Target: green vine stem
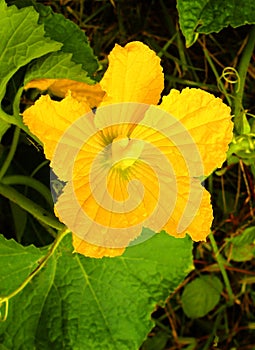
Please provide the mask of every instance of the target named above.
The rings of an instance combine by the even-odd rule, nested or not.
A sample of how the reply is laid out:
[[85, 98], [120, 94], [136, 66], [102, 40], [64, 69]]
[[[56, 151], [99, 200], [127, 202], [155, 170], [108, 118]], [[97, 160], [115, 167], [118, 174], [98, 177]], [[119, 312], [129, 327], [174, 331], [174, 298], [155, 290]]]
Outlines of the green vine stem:
[[6, 113], [0, 108], [0, 119], [1, 119], [7, 123], [9, 124], [13, 124], [16, 125], [16, 119], [12, 116]]
[[3, 111], [4, 110], [0, 108], [0, 120], [2, 120], [7, 123], [11, 125], [14, 125], [22, 130], [34, 140], [39, 144], [41, 144], [40, 140], [34, 135], [30, 132], [29, 128], [23, 123], [22, 116], [23, 115], [19, 114], [10, 115]]
[[4, 304], [5, 304], [5, 308], [4, 317], [0, 320], [4, 321], [6, 319], [8, 311], [8, 306], [9, 300], [15, 296], [23, 290], [27, 285], [41, 270], [52, 256], [56, 250], [63, 238], [69, 233], [70, 233], [70, 229], [65, 228], [64, 229], [60, 231], [55, 240], [51, 246], [48, 252], [39, 262], [39, 264], [30, 274], [22, 283], [18, 288], [9, 294], [10, 295], [0, 297], [0, 307]]
[[50, 206], [52, 206], [53, 202], [51, 193], [47, 186], [44, 185], [44, 184], [37, 180], [29, 176], [21, 175], [11, 175], [9, 176], [5, 176], [1, 181], [2, 184], [7, 185], [24, 185], [28, 186], [32, 188], [42, 195]]
[[251, 29], [248, 39], [247, 44], [245, 47], [243, 52], [241, 58], [238, 68], [239, 78], [240, 76], [240, 83], [238, 87], [237, 85], [235, 96], [235, 106], [234, 111], [235, 119], [235, 123], [237, 122], [236, 120], [242, 116], [242, 111], [243, 107], [242, 105], [244, 90], [247, 73], [250, 61], [254, 50], [255, 44], [255, 26], [252, 26]]
[[15, 129], [13, 138], [11, 146], [8, 154], [3, 164], [1, 169], [0, 170], [0, 180], [2, 179], [9, 167], [15, 154], [19, 139], [20, 132], [20, 128], [18, 127], [15, 128]]
[[55, 216], [50, 213], [43, 208], [26, 197], [22, 194], [11, 187], [0, 183], [0, 194], [11, 201], [15, 203], [23, 209], [28, 212], [38, 220], [47, 225], [53, 228], [60, 230], [64, 229], [64, 224], [60, 223]]
[[219, 251], [215, 240], [214, 237], [213, 233], [211, 232], [209, 235], [209, 237], [214, 254], [223, 278], [225, 284], [229, 299], [228, 304], [232, 306], [235, 300], [235, 299], [228, 276], [224, 266], [224, 260]]

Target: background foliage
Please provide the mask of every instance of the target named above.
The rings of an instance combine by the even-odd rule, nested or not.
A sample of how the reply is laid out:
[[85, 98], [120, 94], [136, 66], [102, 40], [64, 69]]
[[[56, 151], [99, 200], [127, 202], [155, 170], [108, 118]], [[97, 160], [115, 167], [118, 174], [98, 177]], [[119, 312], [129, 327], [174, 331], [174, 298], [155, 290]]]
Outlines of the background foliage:
[[[254, 148], [254, 49], [255, 31], [252, 25], [243, 25], [255, 22], [255, 10], [251, 2], [219, 1], [200, 0], [156, 1], [73, 0], [43, 1], [7, 1], [9, 8], [0, 0], [0, 50], [0, 98], [1, 102], [0, 117], [0, 166], [0, 297], [13, 296], [8, 303], [2, 299], [1, 318], [8, 318], [0, 324], [0, 349], [138, 349], [146, 350], [181, 349], [254, 349], [255, 309], [255, 294], [252, 287], [255, 281], [254, 264], [254, 199]], [[54, 217], [49, 189], [49, 168], [41, 147], [23, 124], [19, 113], [39, 96], [36, 90], [23, 91], [23, 83], [38, 77], [69, 78], [91, 83], [100, 79], [107, 65], [107, 55], [116, 42], [122, 45], [132, 40], [141, 40], [155, 50], [161, 58], [165, 76], [165, 93], [172, 88], [200, 87], [221, 97], [232, 108], [235, 124], [235, 135], [229, 151], [226, 165], [207, 179], [205, 184], [212, 195], [214, 210], [213, 236], [206, 242], [193, 245], [193, 270], [190, 239], [177, 240], [163, 234], [128, 250], [123, 257], [103, 260], [88, 259], [73, 253], [68, 233], [60, 242], [62, 226]]]

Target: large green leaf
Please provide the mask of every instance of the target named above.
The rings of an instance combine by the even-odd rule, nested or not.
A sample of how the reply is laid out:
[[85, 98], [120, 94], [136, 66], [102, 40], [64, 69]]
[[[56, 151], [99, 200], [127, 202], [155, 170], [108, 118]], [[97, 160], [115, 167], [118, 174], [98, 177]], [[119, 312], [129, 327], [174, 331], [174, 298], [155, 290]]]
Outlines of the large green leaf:
[[38, 59], [29, 66], [25, 78], [25, 84], [34, 79], [41, 79], [45, 78], [58, 79], [62, 79], [60, 78], [75, 80], [91, 84], [95, 83], [94, 82], [83, 69], [81, 64], [77, 64], [72, 61], [72, 54], [68, 53], [63, 53], [62, 51], [50, 54]]
[[64, 17], [63, 15], [51, 12], [47, 14], [49, 15], [43, 17], [43, 22], [45, 27], [46, 35], [50, 36], [54, 40], [63, 43], [63, 47], [61, 48], [61, 52], [72, 53], [72, 61], [78, 64], [82, 64], [83, 69], [91, 76], [92, 76], [98, 68], [98, 63], [89, 44], [86, 36], [78, 26], [74, 23]]
[[177, 0], [177, 7], [179, 14], [179, 20], [181, 29], [186, 39], [186, 46], [189, 47], [195, 42], [199, 33], [209, 34], [207, 33], [218, 32], [229, 25], [236, 27], [246, 24], [250, 24], [255, 23], [255, 1], [239, 0], [240, 1], [232, 0], [228, 0], [224, 1], [220, 0]]
[[92, 49], [89, 44], [86, 36], [82, 30], [74, 23], [64, 17], [63, 15], [54, 13], [51, 8], [40, 4], [35, 4], [36, 9], [40, 14], [40, 20], [44, 25], [46, 36], [48, 36], [52, 39], [62, 43], [61, 51], [47, 55], [36, 61], [31, 64], [26, 75], [25, 83], [33, 79], [42, 78], [49, 78], [58, 79], [62, 78], [75, 80], [85, 82], [92, 85], [94, 81], [92, 78], [95, 72], [98, 68], [98, 63], [97, 59], [94, 55]]
[[[14, 1], [18, 8], [15, 5], [7, 6], [4, 0], [0, 0], [0, 53], [0, 103], [8, 92], [7, 104], [0, 113], [0, 117], [4, 122], [2, 130], [0, 130], [1, 137], [7, 129], [9, 123], [16, 124], [29, 133], [27, 127], [23, 125], [22, 121], [19, 115], [19, 107], [20, 99], [23, 89], [22, 85], [23, 81], [16, 80], [19, 72], [22, 72], [21, 77], [25, 76], [25, 83], [32, 79], [41, 78], [63, 78], [77, 80], [91, 84], [95, 82], [91, 77], [98, 68], [98, 62], [94, 55], [86, 37], [79, 27], [61, 15], [54, 14], [50, 8], [40, 4], [36, 4], [31, 1]], [[6, 90], [6, 86], [15, 86], [16, 91], [11, 94], [10, 89]]]
[[33, 246], [23, 247], [13, 240], [7, 240], [0, 234], [0, 297], [8, 294], [14, 291], [25, 279], [38, 265], [39, 259], [43, 257], [43, 252]]
[[6, 90], [6, 86], [8, 82], [18, 69], [25, 65], [34, 59], [42, 56], [50, 52], [56, 51], [61, 48], [62, 44], [52, 40], [48, 37], [43, 36], [45, 33], [43, 25], [39, 25], [38, 23], [39, 14], [35, 11], [33, 7], [29, 7], [18, 9], [14, 6], [7, 7], [6, 3], [2, 0], [0, 0], [0, 39], [0, 90], [0, 103], [2, 100]]
[[8, 129], [9, 129], [10, 125], [9, 123], [5, 122], [2, 120], [0, 120], [0, 143], [2, 139], [2, 138]]
[[[44, 350], [49, 349], [124, 350], [137, 350], [143, 341], [153, 325], [150, 316], [157, 303], [163, 304], [169, 293], [176, 288], [192, 268], [192, 242], [188, 237], [184, 239], [175, 239], [162, 232], [141, 244], [128, 248], [122, 257], [97, 259], [86, 258], [78, 254], [73, 254], [70, 236], [65, 237], [63, 241], [47, 265], [33, 281], [19, 294], [10, 301], [8, 319], [0, 325], [0, 341], [7, 350], [30, 349]], [[22, 260], [17, 256], [18, 261], [22, 266]], [[1, 265], [1, 274], [4, 274], [4, 269]]]
[[83, 69], [88, 75], [88, 76], [93, 77], [95, 72], [98, 68], [98, 63], [97, 59], [94, 55], [93, 51], [89, 44], [88, 40], [84, 32], [80, 29], [78, 25], [71, 21], [66, 18], [61, 14], [54, 13], [50, 7], [36, 2], [32, 0], [8, 0], [8, 4], [14, 4], [20, 9], [30, 6], [33, 6], [40, 16], [39, 17], [39, 23], [44, 24], [45, 35], [58, 42], [62, 43], [61, 51], [65, 53], [72, 53], [72, 61], [78, 64], [81, 64]]

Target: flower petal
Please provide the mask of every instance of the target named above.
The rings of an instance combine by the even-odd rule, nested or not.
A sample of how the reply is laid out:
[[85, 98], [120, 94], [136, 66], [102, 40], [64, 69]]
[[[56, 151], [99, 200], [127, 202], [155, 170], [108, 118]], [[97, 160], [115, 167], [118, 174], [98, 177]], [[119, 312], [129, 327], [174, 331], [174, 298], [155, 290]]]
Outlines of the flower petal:
[[85, 83], [67, 79], [37, 79], [29, 82], [25, 87], [25, 89], [36, 88], [43, 91], [47, 90], [54, 95], [63, 98], [66, 96], [69, 90], [72, 91], [72, 97], [79, 101], [87, 102], [91, 108], [96, 107], [99, 105], [105, 93], [102, 89], [99, 83], [94, 85], [90, 85]]
[[[151, 172], [149, 168], [142, 164], [135, 165], [134, 169], [130, 175], [126, 176], [119, 170], [114, 168], [106, 169], [104, 163], [96, 169], [83, 167], [78, 170], [79, 166], [79, 154], [74, 165], [73, 179], [71, 184], [66, 185], [56, 204], [57, 210], [63, 221], [81, 238], [85, 239], [90, 243], [102, 246], [104, 243], [106, 247], [125, 247], [141, 233], [143, 224], [147, 216], [150, 216], [157, 203], [157, 184], [147, 175]], [[146, 170], [147, 171], [146, 182], [142, 185], [141, 181]], [[101, 163], [101, 159], [93, 162]], [[145, 186], [145, 191], [143, 191], [143, 185]]]
[[144, 104], [140, 103], [133, 103], [129, 102], [127, 103], [118, 103], [101, 106], [96, 110], [94, 121], [96, 127], [102, 131], [107, 142], [111, 143], [114, 138], [122, 135], [125, 136], [129, 136], [132, 130], [144, 117], [149, 105]]
[[74, 251], [88, 257], [95, 258], [110, 257], [114, 257], [119, 256], [123, 254], [125, 250], [124, 248], [109, 248], [97, 246], [89, 243], [88, 242], [81, 239], [73, 233], [73, 241]]
[[62, 136], [72, 123], [84, 114], [89, 112], [90, 110], [89, 106], [85, 103], [79, 102], [69, 95], [60, 102], [54, 101], [47, 95], [40, 97], [33, 106], [27, 109], [23, 114], [23, 121], [28, 126], [32, 133], [42, 141], [46, 158], [51, 160], [55, 149]]
[[107, 94], [103, 100], [103, 104], [123, 102], [137, 102], [151, 104], [157, 104], [164, 86], [164, 79], [159, 57], [147, 46], [142, 43], [137, 41], [128, 43], [124, 48], [116, 44], [109, 56], [109, 66], [100, 83], [101, 87]]
[[45, 79], [36, 79], [32, 80], [24, 86], [24, 89], [27, 90], [31, 88], [35, 88], [41, 90], [41, 91], [45, 91], [51, 88], [49, 87], [58, 79], [49, 79], [43, 78]]
[[213, 220], [213, 215], [209, 192], [202, 186], [198, 180], [194, 180], [190, 182], [188, 178], [179, 178], [177, 181], [179, 190], [175, 208], [164, 229], [167, 233], [175, 237], [180, 238], [185, 237], [187, 232], [194, 241], [205, 241], [207, 236], [210, 232], [211, 225]]
[[220, 98], [216, 98], [211, 94], [199, 89], [191, 89], [187, 88], [180, 92], [174, 89], [168, 94], [170, 95], [164, 97], [162, 102], [159, 107], [173, 115], [178, 120], [180, 120], [192, 137], [199, 150], [204, 167], [204, 175], [209, 175], [215, 168], [220, 167], [226, 158], [226, 153], [230, 142], [232, 138], [233, 123], [231, 121], [230, 108], [224, 104]]

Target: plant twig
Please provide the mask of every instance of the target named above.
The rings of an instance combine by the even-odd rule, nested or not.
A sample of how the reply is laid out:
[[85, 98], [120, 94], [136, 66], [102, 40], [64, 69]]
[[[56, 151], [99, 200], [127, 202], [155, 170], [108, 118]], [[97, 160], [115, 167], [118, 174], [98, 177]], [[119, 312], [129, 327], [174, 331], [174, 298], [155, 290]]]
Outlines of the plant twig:
[[212, 60], [209, 52], [204, 44], [199, 40], [198, 41], [202, 47], [205, 57], [211, 68], [217, 80], [218, 85], [219, 89], [223, 92], [227, 101], [230, 107], [232, 102], [230, 97], [226, 90], [224, 85], [221, 80], [216, 68], [214, 65], [213, 60]]

